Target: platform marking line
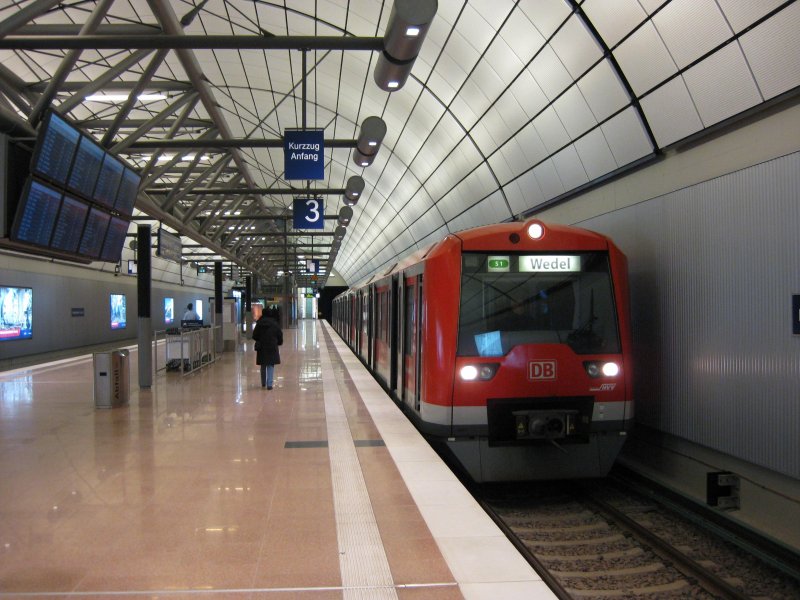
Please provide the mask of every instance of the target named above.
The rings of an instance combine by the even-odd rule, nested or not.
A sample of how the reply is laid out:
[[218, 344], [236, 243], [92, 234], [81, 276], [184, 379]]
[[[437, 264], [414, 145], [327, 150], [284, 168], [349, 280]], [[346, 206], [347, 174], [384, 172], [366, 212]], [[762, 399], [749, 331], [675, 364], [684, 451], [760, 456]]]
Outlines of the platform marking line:
[[320, 347], [327, 431], [341, 574], [344, 599], [381, 599], [394, 600], [398, 598], [388, 562], [369, 497], [333, 369], [333, 365], [325, 344]]

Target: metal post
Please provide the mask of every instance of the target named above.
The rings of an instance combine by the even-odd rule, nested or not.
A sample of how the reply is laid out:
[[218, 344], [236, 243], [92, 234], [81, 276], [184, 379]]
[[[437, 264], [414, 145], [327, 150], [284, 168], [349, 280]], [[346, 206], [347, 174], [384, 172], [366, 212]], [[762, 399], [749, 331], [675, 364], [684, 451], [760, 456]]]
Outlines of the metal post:
[[252, 328], [252, 276], [245, 276], [245, 313], [246, 335], [247, 340], [251, 338]]
[[215, 261], [214, 266], [215, 306], [215, 317], [214, 321], [215, 329], [215, 344], [217, 353], [222, 353], [224, 349], [224, 343], [223, 330], [224, 326], [223, 319], [222, 276], [222, 261]]
[[138, 376], [140, 388], [150, 389], [152, 383], [152, 345], [151, 304], [151, 226], [147, 224], [139, 224], [137, 228], [137, 287], [138, 309]]

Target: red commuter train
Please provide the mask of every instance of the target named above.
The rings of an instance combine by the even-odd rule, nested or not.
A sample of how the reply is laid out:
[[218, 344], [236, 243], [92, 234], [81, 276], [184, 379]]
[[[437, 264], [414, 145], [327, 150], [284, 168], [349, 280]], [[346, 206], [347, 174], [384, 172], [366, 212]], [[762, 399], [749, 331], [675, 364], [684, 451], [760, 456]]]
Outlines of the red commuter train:
[[593, 477], [607, 475], [633, 422], [631, 345], [627, 259], [608, 237], [586, 230], [533, 220], [480, 227], [454, 234], [346, 291], [334, 300], [333, 326], [427, 437], [445, 445], [467, 472], [477, 482]]

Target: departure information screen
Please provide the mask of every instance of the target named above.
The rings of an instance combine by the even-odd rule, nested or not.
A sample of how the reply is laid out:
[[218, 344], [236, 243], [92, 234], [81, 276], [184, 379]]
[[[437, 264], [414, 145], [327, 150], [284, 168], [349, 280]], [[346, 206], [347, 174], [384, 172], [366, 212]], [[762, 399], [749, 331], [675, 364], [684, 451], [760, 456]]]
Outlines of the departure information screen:
[[73, 156], [78, 146], [80, 135], [79, 131], [73, 127], [62, 118], [52, 111], [49, 115], [49, 122], [42, 125], [46, 128], [43, 136], [37, 147], [33, 167], [34, 172], [46, 178], [62, 185], [66, 184]]
[[80, 241], [84, 223], [89, 208], [87, 204], [77, 199], [68, 196], [64, 196], [62, 206], [56, 224], [51, 243], [52, 248], [68, 252], [76, 252]]
[[48, 246], [61, 202], [61, 192], [32, 179], [26, 188], [16, 215], [16, 219], [12, 228], [11, 235], [12, 239], [41, 246]]

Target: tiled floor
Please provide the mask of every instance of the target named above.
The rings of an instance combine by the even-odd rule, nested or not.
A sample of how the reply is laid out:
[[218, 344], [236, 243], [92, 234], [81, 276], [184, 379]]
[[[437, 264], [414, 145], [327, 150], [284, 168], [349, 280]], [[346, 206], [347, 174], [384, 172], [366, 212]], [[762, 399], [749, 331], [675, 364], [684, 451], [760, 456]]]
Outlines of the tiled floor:
[[131, 395], [129, 405], [112, 409], [94, 408], [92, 357], [0, 374], [0, 598], [23, 597], [56, 598], [386, 598], [417, 599], [553, 597], [488, 520], [361, 366], [320, 323], [305, 321], [287, 331], [273, 391], [262, 389], [252, 351], [225, 352], [217, 362], [185, 377], [177, 373], [158, 373], [150, 390], [138, 390], [136, 352], [131, 352]]

